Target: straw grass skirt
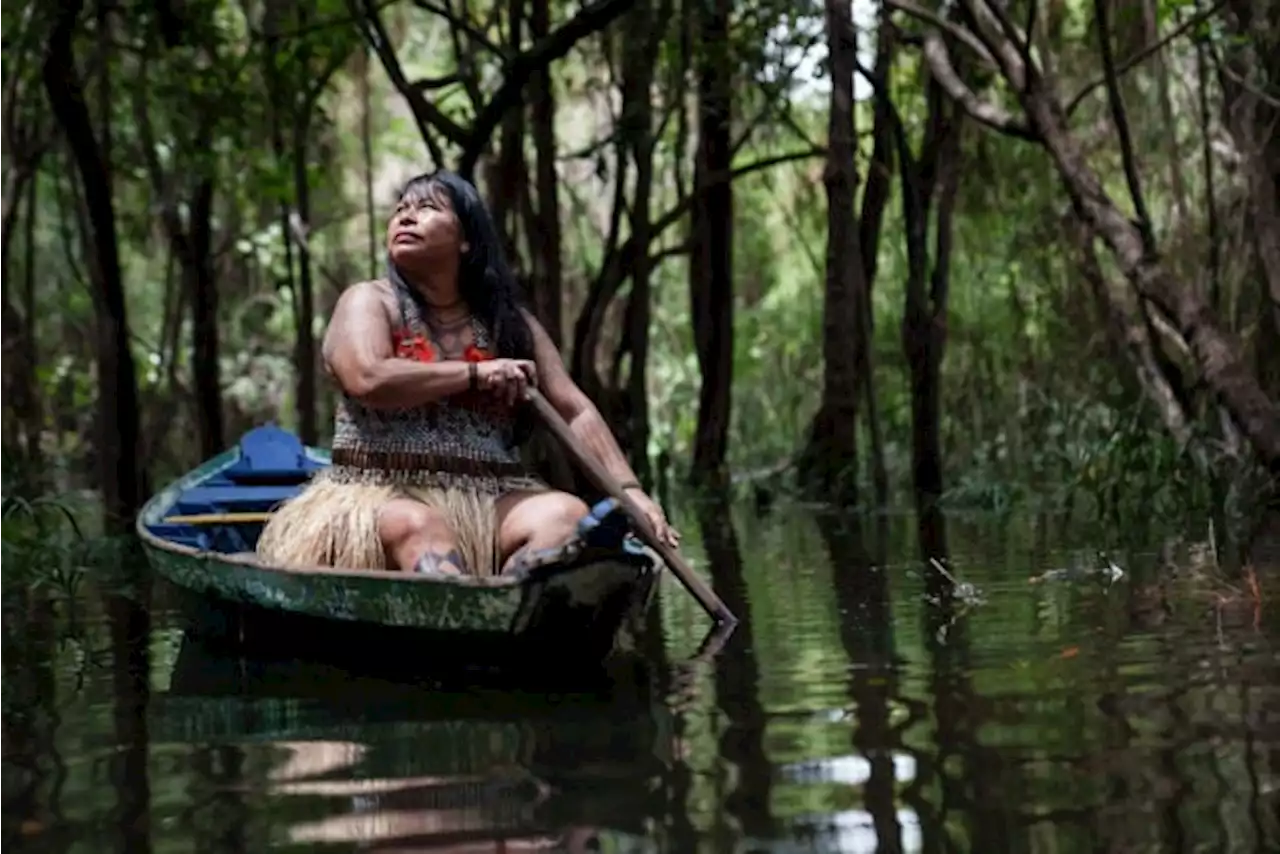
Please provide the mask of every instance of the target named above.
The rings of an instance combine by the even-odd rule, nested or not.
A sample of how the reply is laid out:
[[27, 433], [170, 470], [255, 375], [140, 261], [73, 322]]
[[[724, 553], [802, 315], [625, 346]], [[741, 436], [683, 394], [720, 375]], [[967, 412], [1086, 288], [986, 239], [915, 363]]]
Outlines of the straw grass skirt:
[[458, 548], [467, 566], [477, 575], [494, 575], [500, 571], [495, 501], [510, 488], [547, 488], [533, 481], [505, 488], [489, 479], [456, 478], [452, 482], [428, 485], [388, 482], [381, 478], [354, 478], [337, 476], [330, 470], [318, 474], [303, 492], [276, 509], [258, 540], [257, 553], [261, 560], [274, 566], [320, 566], [354, 569], [393, 570], [379, 535], [379, 514], [390, 500], [401, 498], [413, 499], [440, 513], [457, 538]]

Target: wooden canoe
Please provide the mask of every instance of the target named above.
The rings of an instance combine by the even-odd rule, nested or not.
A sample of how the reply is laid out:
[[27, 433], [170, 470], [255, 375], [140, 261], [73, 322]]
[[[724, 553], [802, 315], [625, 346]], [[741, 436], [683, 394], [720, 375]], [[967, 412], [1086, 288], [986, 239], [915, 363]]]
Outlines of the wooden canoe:
[[606, 659], [614, 650], [632, 648], [653, 598], [662, 564], [653, 552], [628, 536], [617, 550], [580, 555], [512, 577], [433, 577], [377, 570], [267, 566], [252, 551], [272, 509], [300, 492], [310, 477], [330, 464], [326, 451], [304, 446], [294, 435], [271, 424], [246, 432], [234, 447], [198, 467], [151, 498], [139, 515], [136, 527], [153, 570], [173, 587], [194, 614], [193, 630], [209, 639], [233, 642], [235, 646], [292, 657], [329, 658], [347, 651], [366, 659], [371, 648], [384, 657], [403, 646], [412, 658], [454, 663], [554, 661], [561, 664]]

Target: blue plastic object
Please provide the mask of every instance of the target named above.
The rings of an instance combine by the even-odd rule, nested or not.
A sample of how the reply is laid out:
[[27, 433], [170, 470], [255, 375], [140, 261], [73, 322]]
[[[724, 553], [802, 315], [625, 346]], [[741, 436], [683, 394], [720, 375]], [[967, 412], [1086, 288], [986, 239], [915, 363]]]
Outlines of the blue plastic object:
[[240, 459], [221, 474], [232, 483], [246, 483], [299, 484], [304, 482], [322, 465], [309, 459], [301, 442], [295, 435], [270, 423], [247, 431], [239, 441]]
[[[285, 501], [297, 495], [315, 472], [325, 467], [325, 463], [309, 458], [304, 446], [295, 435], [271, 423], [246, 432], [237, 444], [238, 457], [233, 464], [182, 492], [166, 514], [171, 516], [247, 512], [269, 512]], [[155, 535], [193, 548], [222, 552], [251, 551], [263, 526], [260, 521], [218, 525], [195, 525], [162, 522], [149, 528]]]
[[594, 505], [588, 514], [578, 522], [577, 533], [585, 548], [591, 549], [614, 550], [621, 548], [623, 541], [630, 532], [630, 522], [617, 499], [606, 498]]

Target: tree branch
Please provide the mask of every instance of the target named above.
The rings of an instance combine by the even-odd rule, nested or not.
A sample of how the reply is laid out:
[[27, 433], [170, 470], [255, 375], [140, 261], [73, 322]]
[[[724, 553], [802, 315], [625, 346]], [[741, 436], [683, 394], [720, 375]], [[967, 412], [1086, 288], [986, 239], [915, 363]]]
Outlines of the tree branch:
[[946, 19], [931, 10], [925, 9], [905, 0], [886, 0], [885, 6], [901, 11], [919, 20], [933, 25], [944, 30], [975, 52], [982, 59], [993, 68], [998, 67], [995, 59], [982, 42], [967, 28]]
[[[923, 53], [932, 74], [950, 97], [957, 101], [967, 114], [977, 121], [1004, 134], [1027, 140], [1036, 141], [1040, 137], [1031, 127], [1018, 121], [1012, 114], [1000, 107], [977, 96], [959, 76], [953, 67], [946, 46], [937, 32], [925, 35]], [[872, 73], [859, 63], [859, 71], [876, 86]]]
[[423, 10], [434, 14], [446, 20], [454, 31], [465, 33], [473, 41], [496, 55], [501, 56], [503, 52], [500, 47], [487, 38], [484, 32], [477, 28], [468, 21], [454, 13], [451, 9], [437, 5], [429, 0], [413, 0], [415, 6]]
[[1107, 12], [1107, 0], [1094, 0], [1096, 27], [1104, 72], [1108, 101], [1117, 133], [1121, 153], [1123, 169], [1138, 225], [1147, 252], [1155, 252], [1155, 243], [1152, 225], [1143, 194], [1127, 114], [1119, 85], [1111, 44], [1112, 34]]
[[[1219, 0], [1211, 6], [1188, 19], [1165, 36], [1116, 66], [1115, 73], [1118, 78], [1160, 51], [1170, 43], [1218, 13], [1225, 6], [1225, 0]], [[1085, 98], [1097, 89], [1106, 85], [1107, 75], [1103, 74], [1083, 87], [1067, 104], [1065, 114], [1069, 117]]]
[[461, 145], [467, 138], [466, 131], [427, 100], [422, 93], [414, 88], [406, 78], [373, 0], [348, 0], [353, 13], [359, 20], [361, 30], [368, 43], [375, 51], [392, 83], [409, 105], [419, 132], [437, 165], [444, 165], [444, 155], [431, 130], [436, 129], [450, 141]]
[[515, 57], [505, 71], [503, 83], [477, 116], [464, 143], [458, 171], [464, 176], [472, 176], [478, 160], [494, 131], [507, 111], [519, 104], [526, 84], [533, 74], [545, 70], [552, 62], [565, 56], [577, 42], [589, 35], [602, 29], [628, 10], [634, 0], [595, 0], [579, 11], [571, 20], [557, 28], [547, 37]]

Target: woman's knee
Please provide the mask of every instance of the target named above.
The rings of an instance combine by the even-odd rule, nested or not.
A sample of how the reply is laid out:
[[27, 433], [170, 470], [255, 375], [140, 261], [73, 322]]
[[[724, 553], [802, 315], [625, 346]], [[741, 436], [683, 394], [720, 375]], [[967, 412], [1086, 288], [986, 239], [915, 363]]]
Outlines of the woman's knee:
[[539, 503], [533, 523], [533, 532], [535, 536], [542, 533], [551, 538], [562, 538], [572, 533], [581, 519], [590, 511], [583, 500], [571, 494], [562, 492], [554, 492], [545, 495]]
[[447, 524], [439, 512], [425, 505], [415, 501], [397, 499], [388, 503], [379, 513], [378, 527], [380, 537], [385, 544], [392, 545], [421, 537], [452, 537]]

